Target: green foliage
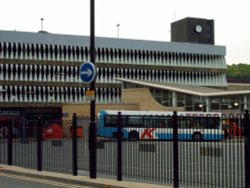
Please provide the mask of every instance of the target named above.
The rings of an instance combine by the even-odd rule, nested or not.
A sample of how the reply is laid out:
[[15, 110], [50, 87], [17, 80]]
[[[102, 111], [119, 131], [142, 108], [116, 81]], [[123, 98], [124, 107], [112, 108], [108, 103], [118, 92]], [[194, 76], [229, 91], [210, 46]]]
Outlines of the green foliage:
[[233, 65], [228, 65], [227, 69], [227, 73], [226, 73], [228, 77], [250, 77], [250, 65], [246, 64], [231, 64]]

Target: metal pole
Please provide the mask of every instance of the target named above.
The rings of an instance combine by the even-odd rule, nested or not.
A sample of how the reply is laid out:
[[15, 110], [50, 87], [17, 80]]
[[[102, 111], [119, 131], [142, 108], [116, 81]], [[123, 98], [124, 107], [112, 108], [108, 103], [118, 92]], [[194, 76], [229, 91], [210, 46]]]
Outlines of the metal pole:
[[[89, 140], [89, 149], [90, 153], [89, 157], [90, 165], [90, 178], [96, 178], [96, 132], [95, 113], [95, 95], [94, 97], [90, 103], [90, 121]], [[94, 0], [90, 0], [90, 60], [94, 65], [95, 63], [95, 2]], [[95, 91], [95, 79], [90, 85], [90, 90]]]
[[43, 24], [44, 18], [41, 18], [41, 31], [43, 31]]
[[78, 175], [78, 170], [77, 172], [78, 167], [77, 154], [78, 156], [77, 151], [77, 120], [76, 113], [73, 114], [72, 129], [72, 156], [73, 156], [72, 158], [73, 162], [72, 160], [73, 164], [73, 175], [76, 176]]
[[7, 124], [8, 128], [7, 130], [8, 132], [8, 165], [12, 165], [13, 161], [13, 134], [12, 130], [13, 132], [12, 124], [11, 120], [8, 120], [8, 126]]
[[178, 120], [177, 113], [178, 112], [174, 111], [173, 118], [173, 161], [174, 165], [173, 163], [174, 170], [173, 168], [174, 178], [174, 186], [172, 187], [176, 188], [179, 188], [179, 163], [178, 158], [179, 160], [178, 151]]
[[122, 125], [121, 112], [118, 112], [118, 116], [117, 129], [118, 129], [117, 134], [117, 156], [118, 154], [117, 159], [117, 179], [118, 181], [122, 181]]
[[117, 38], [119, 38], [119, 30], [120, 24], [115, 25], [117, 26]]
[[38, 171], [42, 171], [42, 124], [41, 120], [42, 122], [41, 118], [38, 118], [37, 131], [36, 129], [37, 133], [37, 169]]
[[249, 112], [250, 111], [246, 110], [244, 116], [244, 120], [245, 136], [245, 188], [250, 188], [250, 160], [249, 162], [250, 156], [250, 131], [249, 122], [250, 124], [249, 117]]

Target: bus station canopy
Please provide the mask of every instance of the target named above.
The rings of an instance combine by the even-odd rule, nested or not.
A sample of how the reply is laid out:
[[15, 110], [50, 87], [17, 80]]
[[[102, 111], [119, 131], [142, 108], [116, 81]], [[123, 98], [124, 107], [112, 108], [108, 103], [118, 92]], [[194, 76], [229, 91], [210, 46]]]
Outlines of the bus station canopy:
[[146, 81], [129, 79], [121, 78], [116, 78], [117, 81], [134, 84], [152, 88], [160, 89], [165, 90], [187, 94], [204, 97], [224, 96], [235, 95], [239, 95], [250, 94], [250, 90], [242, 90], [230, 91], [217, 89], [201, 86], [193, 85], [189, 85], [170, 83], [163, 83]]

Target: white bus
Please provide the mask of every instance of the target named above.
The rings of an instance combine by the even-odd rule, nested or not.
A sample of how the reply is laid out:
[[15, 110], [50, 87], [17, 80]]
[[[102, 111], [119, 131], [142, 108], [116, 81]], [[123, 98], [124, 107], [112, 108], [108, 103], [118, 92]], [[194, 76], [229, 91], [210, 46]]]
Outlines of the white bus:
[[[147, 111], [128, 111], [120, 110], [122, 111], [112, 110], [101, 110], [99, 113], [98, 118], [97, 135], [101, 137], [111, 138], [115, 138], [117, 135], [117, 126], [122, 126], [122, 131], [123, 139], [135, 140], [144, 139], [169, 140], [173, 139], [173, 122], [172, 120], [173, 112]], [[209, 140], [224, 140], [224, 132], [222, 129], [222, 122], [221, 113], [188, 112], [177, 112], [178, 136], [178, 140], [192, 140], [196, 141]], [[122, 113], [121, 114], [121, 125], [117, 125], [118, 121], [118, 112]]]

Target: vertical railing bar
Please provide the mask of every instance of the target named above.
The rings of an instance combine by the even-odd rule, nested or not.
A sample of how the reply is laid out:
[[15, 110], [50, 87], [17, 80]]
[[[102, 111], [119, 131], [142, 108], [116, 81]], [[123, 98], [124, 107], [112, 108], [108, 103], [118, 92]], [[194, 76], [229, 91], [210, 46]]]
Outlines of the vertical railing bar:
[[117, 133], [117, 179], [118, 181], [122, 181], [122, 125], [121, 112], [118, 112], [118, 116], [117, 129], [118, 130]]
[[173, 165], [174, 169], [173, 168], [174, 175], [174, 188], [179, 188], [179, 162], [178, 145], [178, 120], [177, 113], [175, 110], [172, 117], [173, 125], [173, 157], [174, 167]]
[[74, 176], [77, 176], [78, 174], [78, 164], [77, 155], [78, 157], [77, 150], [77, 118], [76, 113], [74, 113], [72, 119], [72, 165], [73, 169], [72, 172]]
[[42, 123], [40, 118], [38, 119], [37, 130], [37, 169], [38, 171], [42, 171]]
[[249, 111], [247, 110], [245, 110], [244, 118], [245, 134], [245, 188], [250, 188], [250, 159], [249, 161], [250, 157], [250, 135], [249, 118]]
[[7, 149], [8, 157], [8, 165], [12, 165], [13, 163], [13, 133], [12, 129], [13, 130], [11, 121], [9, 119], [8, 122], [8, 130], [7, 128], [8, 134], [8, 151]]

